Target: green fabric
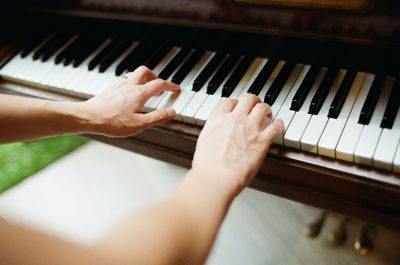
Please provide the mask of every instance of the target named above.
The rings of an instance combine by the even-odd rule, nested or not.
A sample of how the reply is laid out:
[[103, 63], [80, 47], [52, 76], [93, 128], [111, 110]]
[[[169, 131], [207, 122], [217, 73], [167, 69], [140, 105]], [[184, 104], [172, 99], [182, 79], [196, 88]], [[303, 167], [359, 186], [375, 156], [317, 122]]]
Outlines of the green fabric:
[[50, 138], [35, 141], [0, 145], [0, 194], [9, 188], [31, 175], [37, 172], [53, 162], [87, 142], [89, 140], [75, 136], [58, 136]]

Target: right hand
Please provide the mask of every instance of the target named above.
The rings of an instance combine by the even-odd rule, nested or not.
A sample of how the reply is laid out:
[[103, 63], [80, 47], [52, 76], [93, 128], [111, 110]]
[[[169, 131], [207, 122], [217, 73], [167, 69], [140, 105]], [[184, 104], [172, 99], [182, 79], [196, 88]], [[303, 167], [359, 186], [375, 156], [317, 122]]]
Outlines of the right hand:
[[239, 101], [227, 98], [223, 99], [205, 125], [199, 137], [197, 144], [192, 166], [193, 170], [197, 170], [203, 173], [203, 175], [210, 175], [215, 178], [222, 178], [222, 184], [227, 185], [234, 196], [238, 194], [252, 180], [259, 170], [273, 140], [284, 128], [283, 120], [277, 120], [271, 123], [271, 110], [269, 105], [261, 102], [257, 96], [251, 94], [247, 94]]

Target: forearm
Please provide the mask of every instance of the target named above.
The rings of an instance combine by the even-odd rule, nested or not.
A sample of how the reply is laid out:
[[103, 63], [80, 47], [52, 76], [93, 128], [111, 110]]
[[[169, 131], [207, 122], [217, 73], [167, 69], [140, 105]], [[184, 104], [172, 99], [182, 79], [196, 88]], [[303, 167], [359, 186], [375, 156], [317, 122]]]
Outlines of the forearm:
[[105, 239], [100, 248], [110, 252], [112, 256], [121, 258], [122, 264], [203, 264], [212, 246], [219, 228], [234, 197], [232, 189], [228, 184], [224, 185], [221, 178], [210, 176], [205, 176], [200, 172], [191, 170], [170, 196], [165, 201], [126, 220]]
[[65, 102], [59, 102], [30, 98], [21, 97], [6, 95], [0, 95], [0, 144], [5, 143], [30, 140], [51, 136], [67, 134], [77, 134], [86, 132], [90, 120], [88, 115], [81, 106], [81, 103]]

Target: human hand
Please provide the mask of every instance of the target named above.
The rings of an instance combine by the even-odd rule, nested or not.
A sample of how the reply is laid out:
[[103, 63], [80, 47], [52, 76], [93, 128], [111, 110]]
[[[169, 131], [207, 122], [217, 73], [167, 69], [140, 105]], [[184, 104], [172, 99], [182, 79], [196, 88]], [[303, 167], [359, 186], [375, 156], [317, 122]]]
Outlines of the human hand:
[[283, 129], [283, 124], [282, 120], [277, 120], [271, 123], [271, 110], [268, 104], [262, 103], [258, 97], [251, 94], [247, 94], [239, 101], [227, 98], [223, 99], [205, 125], [198, 139], [193, 161], [192, 168], [201, 172], [205, 175], [211, 175], [212, 178], [219, 178], [221, 185], [229, 187], [234, 196], [238, 194], [252, 180], [259, 170], [273, 140]]
[[94, 133], [117, 137], [123, 137], [136, 134], [154, 125], [161, 124], [174, 118], [176, 114], [174, 109], [170, 108], [165, 108], [157, 110], [144, 114], [140, 112], [145, 103], [153, 96], [159, 95], [166, 91], [178, 92], [180, 90], [179, 86], [170, 82], [161, 79], [145, 66], [140, 66], [133, 72], [126, 74], [127, 78], [121, 78], [121, 80], [96, 96], [83, 103], [85, 110], [90, 114], [90, 133]]

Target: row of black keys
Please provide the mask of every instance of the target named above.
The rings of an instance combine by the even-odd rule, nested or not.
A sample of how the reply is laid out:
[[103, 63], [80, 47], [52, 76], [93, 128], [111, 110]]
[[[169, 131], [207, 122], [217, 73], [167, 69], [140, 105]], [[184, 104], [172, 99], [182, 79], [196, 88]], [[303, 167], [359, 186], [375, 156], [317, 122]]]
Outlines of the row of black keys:
[[[220, 64], [220, 67], [207, 84], [207, 94], [213, 94], [233, 68], [240, 61], [238, 65], [223, 87], [222, 96], [229, 97], [254, 59], [254, 56], [248, 55], [243, 58], [237, 53], [229, 54], [223, 49], [216, 53], [207, 65], [199, 74], [193, 83], [193, 90], [198, 91], [212, 75]], [[152, 70], [172, 48], [172, 44], [161, 44], [143, 41], [138, 44], [117, 67], [115, 72], [117, 76], [127, 71], [131, 71], [141, 65], [145, 65]], [[56, 64], [62, 63], [67, 66], [71, 64], [76, 68], [105, 41], [105, 37], [89, 34], [79, 35], [80, 36], [56, 56], [55, 60]], [[94, 70], [99, 65], [99, 71], [104, 72], [133, 42], [125, 39], [114, 38], [88, 63], [88, 71]], [[44, 63], [73, 37], [72, 33], [56, 33], [47, 37], [47, 42], [34, 52], [33, 60], [41, 59]], [[338, 67], [330, 67], [313, 98], [309, 108], [309, 113], [317, 115], [339, 71]], [[359, 124], [368, 124], [370, 120], [386, 76], [377, 74], [362, 109], [359, 120]], [[357, 70], [348, 70], [331, 104], [328, 116], [330, 118], [337, 118], [357, 73]], [[291, 110], [298, 111], [304, 102], [321, 68], [321, 65], [312, 65], [292, 100]], [[284, 66], [265, 95], [264, 101], [272, 106], [295, 66], [295, 62], [288, 61]], [[400, 81], [396, 80], [381, 126], [385, 128], [391, 128], [400, 102], [398, 98]], [[279, 58], [270, 58], [247, 92], [258, 95], [278, 63]], [[180, 84], [189, 72], [205, 53], [206, 49], [196, 49], [175, 74], [172, 78], [173, 82]], [[193, 47], [184, 46], [159, 74], [160, 78], [167, 79], [191, 52]], [[43, 35], [39, 35], [22, 46], [20, 55], [24, 58], [39, 45], [45, 39]]]

